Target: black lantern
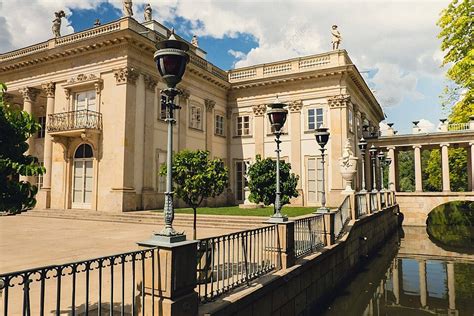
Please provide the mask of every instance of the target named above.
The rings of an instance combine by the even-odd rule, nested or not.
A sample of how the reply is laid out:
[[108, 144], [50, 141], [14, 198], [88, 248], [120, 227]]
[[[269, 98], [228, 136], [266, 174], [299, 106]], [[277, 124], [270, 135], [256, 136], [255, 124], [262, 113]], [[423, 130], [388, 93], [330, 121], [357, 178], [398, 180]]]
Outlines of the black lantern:
[[189, 45], [182, 41], [177, 40], [174, 34], [174, 30], [172, 30], [169, 39], [157, 43], [156, 46], [157, 50], [154, 54], [154, 59], [157, 65], [158, 71], [169, 88], [175, 88], [178, 83], [180, 82], [185, 71], [186, 65], [189, 61], [189, 55], [186, 53], [189, 49]]
[[361, 151], [361, 152], [365, 154], [366, 149], [368, 144], [366, 140], [362, 137], [359, 142], [358, 145], [358, 146]]
[[328, 142], [330, 133], [328, 132], [328, 128], [323, 127], [319, 127], [321, 128], [316, 129], [315, 135], [317, 143], [318, 143], [321, 148], [324, 148]]
[[287, 105], [283, 103], [274, 103], [269, 105], [270, 109], [267, 112], [268, 117], [272, 127], [275, 132], [280, 132], [280, 131], [283, 127], [286, 121], [288, 112], [284, 107]]

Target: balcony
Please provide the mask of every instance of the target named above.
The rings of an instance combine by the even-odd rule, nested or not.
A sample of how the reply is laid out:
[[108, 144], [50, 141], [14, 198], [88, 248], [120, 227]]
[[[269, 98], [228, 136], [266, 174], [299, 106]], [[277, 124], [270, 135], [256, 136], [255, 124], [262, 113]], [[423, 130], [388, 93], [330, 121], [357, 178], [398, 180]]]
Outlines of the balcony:
[[51, 136], [56, 136], [73, 137], [80, 136], [84, 133], [99, 133], [102, 129], [102, 114], [98, 112], [87, 110], [80, 110], [78, 111], [73, 111], [50, 114], [48, 118], [48, 122], [47, 126], [48, 132]]

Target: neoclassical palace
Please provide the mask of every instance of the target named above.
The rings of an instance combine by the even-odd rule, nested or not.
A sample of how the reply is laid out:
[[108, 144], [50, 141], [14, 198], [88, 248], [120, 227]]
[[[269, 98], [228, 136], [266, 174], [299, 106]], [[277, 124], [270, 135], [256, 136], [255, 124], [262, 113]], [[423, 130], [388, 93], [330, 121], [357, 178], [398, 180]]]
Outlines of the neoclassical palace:
[[[166, 125], [159, 91], [166, 86], [160, 80], [153, 58], [155, 43], [168, 37], [171, 31], [154, 20], [141, 23], [128, 16], [116, 21], [0, 55], [0, 80], [8, 85], [7, 101], [34, 115], [43, 127], [29, 142], [29, 153], [37, 156], [48, 172], [42, 177], [25, 179], [39, 185], [37, 208], [69, 209], [74, 208], [107, 211], [125, 211], [163, 207], [165, 180], [157, 173], [166, 156]], [[334, 50], [330, 52], [225, 71], [206, 60], [206, 52], [191, 43], [190, 62], [179, 88], [185, 92], [176, 100], [181, 107], [176, 116], [174, 151], [204, 149], [210, 151], [212, 157], [222, 158], [230, 171], [230, 185], [227, 191], [207, 205], [240, 204], [244, 199], [246, 163], [253, 161], [258, 154], [264, 157], [276, 157], [274, 137], [266, 115], [267, 104], [275, 102], [277, 94], [280, 101], [288, 104], [289, 115], [282, 138], [282, 159], [291, 163], [292, 169], [299, 177], [299, 197], [291, 201], [293, 205], [318, 206], [320, 202], [322, 164], [319, 149], [313, 131], [322, 125], [330, 128], [326, 169], [328, 205], [335, 206], [342, 200], [343, 180], [339, 171], [339, 158], [347, 138], [352, 143], [354, 153], [358, 153], [357, 142], [364, 124], [375, 132], [384, 116], [381, 107], [345, 50]]]

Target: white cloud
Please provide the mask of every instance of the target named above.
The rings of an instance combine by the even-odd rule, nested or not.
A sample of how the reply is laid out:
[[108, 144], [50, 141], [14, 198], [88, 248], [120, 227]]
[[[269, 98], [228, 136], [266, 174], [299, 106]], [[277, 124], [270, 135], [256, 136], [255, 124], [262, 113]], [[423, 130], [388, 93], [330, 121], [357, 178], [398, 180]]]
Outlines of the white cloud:
[[245, 57], [246, 55], [245, 53], [241, 51], [237, 51], [232, 49], [230, 49], [229, 48], [228, 53], [237, 59], [241, 59]]
[[[235, 66], [239, 67], [328, 51], [331, 47], [330, 26], [337, 23], [343, 38], [341, 47], [348, 50], [349, 54], [360, 70], [379, 70], [370, 81], [374, 84], [378, 99], [383, 106], [395, 106], [405, 98], [417, 101], [422, 97], [416, 90], [417, 80], [421, 77], [441, 77], [444, 70], [439, 67], [443, 55], [439, 50], [440, 42], [437, 38], [438, 28], [435, 24], [442, 8], [448, 6], [449, 0], [419, 1], [376, 1], [336, 0], [332, 1], [244, 0], [223, 1], [213, 0], [188, 1], [170, 0], [134, 0], [135, 19], [143, 20], [143, 5], [149, 1], [152, 5], [154, 18], [159, 21], [176, 22], [177, 15], [190, 21], [191, 29], [183, 31], [184, 25], [175, 25], [178, 31], [217, 38], [236, 37], [242, 34], [250, 34], [259, 45], [245, 54], [235, 53]], [[0, 51], [23, 47], [52, 37], [51, 27], [54, 11], [95, 7], [105, 1], [121, 9], [121, 0], [8, 0], [3, 2], [2, 10], [4, 21], [0, 18], [0, 28], [5, 30], [0, 37]], [[74, 31], [64, 20], [62, 34]], [[231, 51], [239, 52], [241, 47], [234, 47]]]

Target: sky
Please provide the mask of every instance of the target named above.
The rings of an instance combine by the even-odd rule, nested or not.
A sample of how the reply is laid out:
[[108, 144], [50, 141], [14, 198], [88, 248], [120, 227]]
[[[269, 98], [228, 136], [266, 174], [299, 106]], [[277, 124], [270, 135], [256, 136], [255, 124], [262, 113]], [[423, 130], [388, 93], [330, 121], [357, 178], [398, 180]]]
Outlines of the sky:
[[[142, 23], [144, 5], [149, 2], [153, 9], [153, 18], [168, 27], [174, 27], [177, 33], [189, 40], [195, 33], [199, 39], [199, 46], [207, 52], [207, 59], [224, 70], [261, 63], [326, 52], [331, 49], [330, 29], [333, 24], [338, 25], [342, 38], [341, 48], [346, 49], [353, 62], [362, 73], [386, 114], [386, 123], [391, 122], [400, 133], [411, 132], [412, 121], [419, 120], [422, 127], [428, 131], [437, 127], [440, 118], [447, 116], [446, 110], [442, 110], [440, 96], [446, 83], [445, 74], [447, 69], [441, 67], [443, 53], [440, 49], [439, 29], [436, 25], [440, 13], [450, 2], [442, 0], [372, 0], [368, 1], [350, 0], [283, 0], [133, 0], [134, 18]], [[103, 24], [121, 17], [122, 0], [0, 0], [0, 52], [7, 52], [52, 38], [51, 26], [55, 11], [64, 10], [66, 15], [61, 27], [61, 34], [65, 35], [91, 27], [98, 17]]]

